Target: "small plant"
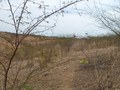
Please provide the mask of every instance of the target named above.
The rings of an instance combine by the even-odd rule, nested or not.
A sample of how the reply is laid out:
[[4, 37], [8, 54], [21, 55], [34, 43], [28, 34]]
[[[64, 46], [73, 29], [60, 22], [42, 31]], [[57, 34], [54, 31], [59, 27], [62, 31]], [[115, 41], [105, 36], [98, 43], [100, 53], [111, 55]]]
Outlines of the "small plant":
[[90, 62], [86, 59], [84, 58], [80, 60], [80, 64], [84, 64], [82, 65], [87, 64]]
[[33, 88], [30, 84], [26, 84], [21, 87], [23, 90], [33, 90]]

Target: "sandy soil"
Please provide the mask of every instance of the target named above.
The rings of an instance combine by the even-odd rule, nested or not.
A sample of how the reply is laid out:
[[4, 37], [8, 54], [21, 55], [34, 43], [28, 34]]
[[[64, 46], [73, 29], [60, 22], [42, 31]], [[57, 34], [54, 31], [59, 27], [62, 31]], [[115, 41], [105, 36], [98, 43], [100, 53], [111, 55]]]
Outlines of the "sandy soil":
[[[76, 52], [71, 54], [70, 54], [66, 57], [62, 58], [58, 60], [53, 63], [51, 64], [53, 65], [49, 65], [50, 67], [49, 67], [48, 71], [46, 71], [43, 73], [42, 74], [39, 78], [41, 83], [41, 86], [39, 83], [40, 90], [93, 90], [94, 87], [94, 90], [97, 90], [95, 85], [96, 81], [95, 77], [93, 76], [93, 72], [94, 70], [90, 68], [86, 69], [81, 67], [80, 60], [82, 58], [84, 58], [84, 56], [82, 52]], [[96, 50], [98, 52], [108, 53], [107, 52], [106, 49], [102, 48], [101, 49], [93, 50], [88, 51], [87, 53], [95, 54]], [[114, 48], [112, 47], [111, 47], [107, 49], [109, 51], [110, 51]], [[51, 68], [50, 68], [51, 66], [53, 67]]]

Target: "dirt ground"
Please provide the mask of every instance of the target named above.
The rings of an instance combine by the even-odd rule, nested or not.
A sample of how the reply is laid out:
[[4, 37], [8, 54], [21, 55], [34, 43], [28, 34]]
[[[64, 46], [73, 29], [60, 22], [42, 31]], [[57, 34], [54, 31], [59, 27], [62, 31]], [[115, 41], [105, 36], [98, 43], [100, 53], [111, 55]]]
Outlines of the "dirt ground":
[[[70, 54], [66, 57], [60, 59], [52, 63], [53, 68], [49, 68], [49, 70], [44, 72], [39, 78], [41, 83], [40, 85], [39, 83], [39, 87], [40, 89], [38, 90], [94, 90], [92, 89], [97, 90], [96, 81], [96, 80], [93, 74], [94, 70], [95, 69], [89, 68], [86, 69], [81, 66], [80, 61], [84, 57], [83, 53], [79, 51], [79, 52], [72, 53]], [[108, 53], [105, 51], [107, 50], [103, 48], [95, 50], [91, 50], [87, 53], [95, 54], [96, 50], [98, 52]], [[108, 48], [107, 49], [109, 51], [110, 51], [114, 48], [112, 47]], [[50, 65], [49, 65], [50, 67], [52, 66]], [[113, 89], [108, 89], [111, 90]]]
[[[41, 55], [40, 49], [42, 51], [42, 48], [45, 48], [45, 50], [43, 49], [44, 52], [46, 49], [46, 53], [42, 53], [45, 58], [47, 53], [51, 56], [49, 48], [53, 49], [52, 45], [54, 45], [54, 43], [50, 44], [48, 44], [49, 40], [45, 41], [47, 42], [47, 45], [43, 39], [42, 45], [43, 43], [43, 47], [36, 47], [38, 48], [32, 50], [30, 46], [28, 46], [32, 44], [34, 48], [34, 45], [38, 46], [41, 45], [38, 41], [37, 45], [36, 42], [32, 42], [28, 40], [31, 43], [27, 43], [28, 47], [28, 48], [18, 49], [21, 50], [20, 55], [22, 56], [22, 50], [25, 52], [24, 49], [26, 49], [28, 52], [24, 53], [23, 57], [19, 58], [19, 52], [17, 58], [14, 59], [14, 62], [12, 62], [11, 68], [9, 72], [10, 81], [15, 85], [16, 85], [13, 90], [63, 90], [120, 90], [120, 61], [119, 57], [120, 57], [119, 49], [114, 45], [115, 43], [111, 41], [111, 42], [105, 40], [107, 42], [103, 42], [104, 38], [103, 40], [98, 42], [99, 41], [92, 40], [94, 41], [89, 41], [83, 40], [82, 43], [80, 42], [75, 43], [76, 46], [71, 47], [70, 52], [65, 52], [66, 55], [56, 57], [44, 64], [43, 68], [39, 70], [37, 70], [26, 83], [27, 86], [22, 87], [22, 88], [18, 89], [22, 82], [23, 83], [26, 78], [25, 76], [29, 74], [35, 66], [41, 66], [42, 64], [37, 63], [41, 60], [40, 56], [39, 57], [35, 58], [37, 57], [33, 55], [35, 52], [37, 56], [37, 53], [39, 53], [38, 55]], [[62, 48], [64, 49], [60, 49], [64, 55], [64, 51], [63, 50], [67, 47], [65, 46], [71, 44], [69, 40], [70, 39], [61, 39], [65, 41], [61, 43], [63, 44]], [[0, 42], [1, 46], [0, 50], [5, 52], [6, 53], [8, 53], [8, 50], [4, 51], [4, 47], [6, 43]], [[15, 75], [17, 75], [16, 71], [20, 71], [20, 72], [16, 79], [14, 83], [11, 81], [14, 81]], [[5, 61], [1, 56], [0, 58], [3, 62], [4, 65], [8, 65], [6, 63], [9, 61]], [[25, 58], [28, 54], [32, 57]], [[60, 51], [57, 47], [56, 51]], [[4, 55], [2, 51], [0, 54], [2, 57], [2, 53]], [[32, 40], [34, 41], [34, 37]], [[39, 59], [37, 62], [37, 59], [37, 58]], [[18, 68], [21, 67], [23, 68]]]

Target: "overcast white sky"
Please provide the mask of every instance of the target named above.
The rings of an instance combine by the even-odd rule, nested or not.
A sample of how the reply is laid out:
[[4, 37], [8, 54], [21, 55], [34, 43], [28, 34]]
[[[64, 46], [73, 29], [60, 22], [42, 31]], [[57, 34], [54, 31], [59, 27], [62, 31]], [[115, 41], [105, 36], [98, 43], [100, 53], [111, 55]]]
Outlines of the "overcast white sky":
[[[57, 25], [52, 32], [50, 31], [44, 32], [44, 34], [49, 35], [70, 35], [75, 34], [79, 36], [84, 36], [86, 32], [87, 33], [89, 34], [87, 35], [97, 35], [106, 34], [110, 32], [107, 30], [98, 28], [97, 25], [98, 25], [97, 22], [94, 21], [93, 18], [86, 15], [79, 16], [76, 12], [77, 11], [73, 11], [74, 6], [73, 6], [69, 8], [68, 7], [68, 11], [72, 13], [65, 14], [63, 18], [63, 16], [59, 16], [57, 23]], [[115, 0], [89, 0], [89, 2], [85, 1], [84, 3], [84, 1], [80, 2], [77, 6], [79, 7], [77, 8], [83, 9], [87, 7], [87, 5], [92, 6], [94, 1], [94, 3], [97, 3], [100, 1], [103, 4], [114, 4], [115, 2]], [[8, 25], [4, 24], [5, 23], [0, 23], [0, 31], [3, 31], [14, 32], [13, 28]], [[58, 4], [61, 2], [59, 1], [63, 1], [65, 0], [43, 0], [46, 1], [45, 3], [53, 6]], [[4, 19], [3, 18], [6, 20], [10, 20], [5, 17], [8, 17], [7, 13], [4, 12], [4, 10], [0, 10], [0, 19]], [[2, 1], [0, 4], [2, 6], [5, 8], [7, 8], [7, 4], [6, 0]], [[21, 0], [11, 0], [15, 3], [19, 4], [18, 2]], [[33, 13], [34, 12], [37, 14], [38, 11], [33, 9]], [[36, 0], [38, 1], [40, 0]]]

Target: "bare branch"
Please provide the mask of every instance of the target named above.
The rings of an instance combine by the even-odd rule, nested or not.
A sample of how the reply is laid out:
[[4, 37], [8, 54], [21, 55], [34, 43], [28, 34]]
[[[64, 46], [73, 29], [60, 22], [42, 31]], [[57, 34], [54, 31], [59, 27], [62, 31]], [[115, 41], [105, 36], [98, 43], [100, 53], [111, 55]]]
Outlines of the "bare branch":
[[14, 24], [15, 30], [17, 29], [16, 22], [14, 14], [11, 3], [10, 4], [10, 0], [7, 0], [10, 8], [11, 16], [12, 14], [12, 19]]
[[16, 28], [16, 32], [18, 35], [18, 32], [21, 20], [22, 20], [22, 18], [26, 5], [28, 1], [29, 0], [24, 1], [24, 2], [20, 15], [18, 20], [18, 24]]
[[27, 37], [38, 25], [44, 21], [49, 17], [55, 14], [56, 13], [57, 13], [62, 10], [72, 5], [81, 1], [84, 1], [82, 0], [77, 0], [75, 1], [70, 3], [64, 6], [57, 10], [56, 10], [49, 14], [45, 16], [39, 20], [39, 18], [36, 22], [36, 24], [35, 22], [32, 26], [28, 27], [27, 31], [25, 32], [23, 38], [18, 42], [21, 43], [23, 39]]
[[14, 26], [15, 25], [11, 23], [4, 20], [0, 19], [0, 23], [1, 22]]

